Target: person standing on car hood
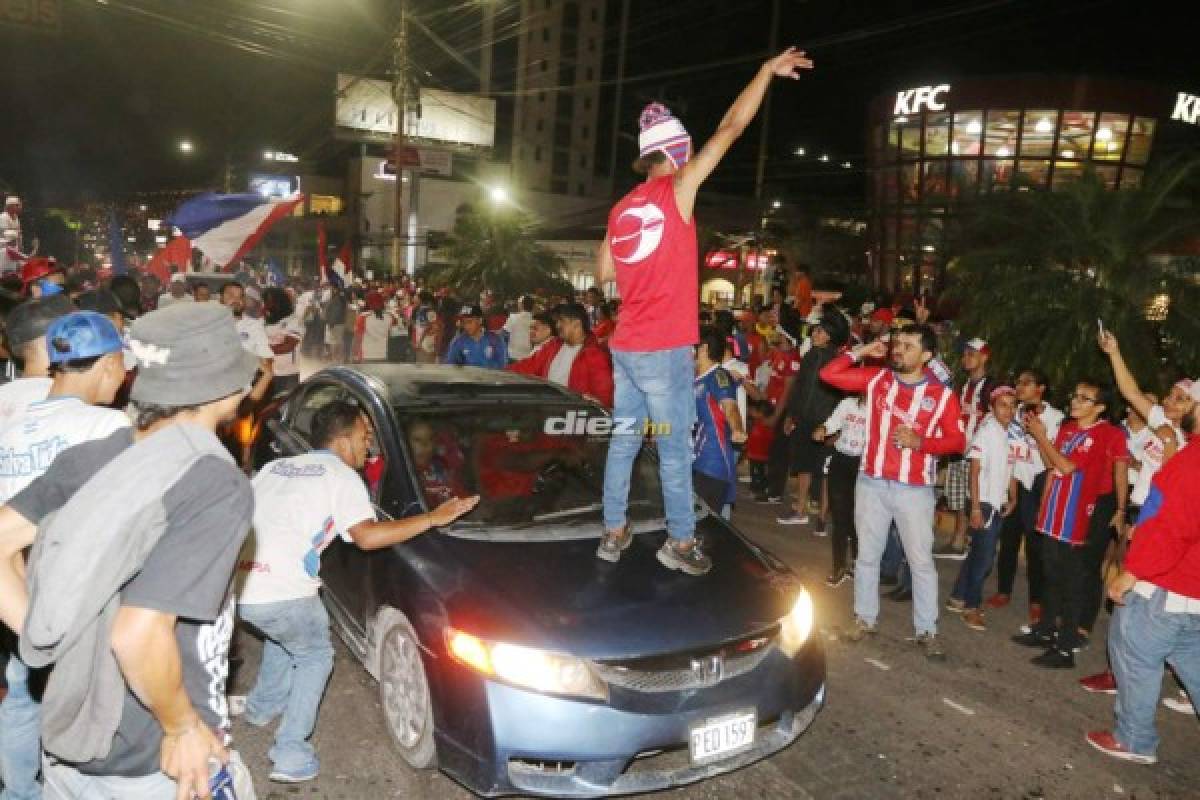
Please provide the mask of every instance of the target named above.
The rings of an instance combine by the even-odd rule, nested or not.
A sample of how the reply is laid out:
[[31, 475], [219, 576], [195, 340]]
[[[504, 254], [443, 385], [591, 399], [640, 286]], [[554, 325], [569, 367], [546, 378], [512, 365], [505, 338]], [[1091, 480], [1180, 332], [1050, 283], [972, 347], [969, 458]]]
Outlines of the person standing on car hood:
[[[690, 437], [695, 414], [693, 391], [694, 368], [692, 347], [699, 339], [696, 223], [693, 214], [697, 191], [757, 113], [773, 76], [799, 79], [799, 71], [813, 66], [803, 53], [791, 48], [765, 63], [735, 101], [704, 148], [692, 158], [692, 139], [680, 121], [658, 102], [647, 106], [640, 115], [639, 155], [633, 169], [648, 178], [613, 207], [599, 255], [601, 278], [615, 277], [622, 302], [619, 324], [609, 343], [614, 363], [615, 397], [613, 418], [635, 421], [635, 430], [644, 430], [647, 419], [669, 427], [667, 434], [656, 437], [669, 538], [657, 555], [662, 565], [697, 576], [707, 573], [712, 561], [695, 546]], [[605, 532], [596, 556], [615, 563], [632, 540], [626, 516], [631, 473], [642, 444], [642, 435], [611, 438], [605, 473], [603, 506]]]
[[359, 406], [336, 400], [318, 411], [313, 421], [313, 440], [320, 449], [267, 463], [254, 480], [255, 509], [253, 531], [237, 567], [241, 583], [237, 613], [264, 635], [263, 658], [254, 687], [245, 698], [231, 698], [231, 710], [252, 725], [263, 726], [282, 715], [269, 756], [273, 765], [270, 780], [283, 783], [300, 783], [316, 778], [320, 769], [314, 746], [307, 741], [314, 729], [322, 696], [333, 665], [329, 618], [318, 596], [321, 553], [339, 536], [364, 550], [375, 550], [401, 543], [434, 527], [447, 525], [474, 508], [479, 498], [452, 498], [427, 513], [392, 521], [377, 521], [368, 491], [357, 471], [365, 466], [371, 433]]

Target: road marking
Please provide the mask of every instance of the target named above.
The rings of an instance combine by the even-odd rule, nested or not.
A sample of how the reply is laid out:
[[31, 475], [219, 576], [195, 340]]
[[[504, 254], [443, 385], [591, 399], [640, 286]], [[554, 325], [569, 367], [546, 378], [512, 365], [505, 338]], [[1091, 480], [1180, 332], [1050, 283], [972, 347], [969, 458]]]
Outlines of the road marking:
[[972, 716], [976, 713], [971, 709], [955, 702], [947, 698], [943, 698], [943, 702], [948, 706], [965, 715]]
[[890, 666], [881, 661], [871, 658], [864, 658], [865, 662], [874, 666], [881, 670], [886, 671], [890, 670]]

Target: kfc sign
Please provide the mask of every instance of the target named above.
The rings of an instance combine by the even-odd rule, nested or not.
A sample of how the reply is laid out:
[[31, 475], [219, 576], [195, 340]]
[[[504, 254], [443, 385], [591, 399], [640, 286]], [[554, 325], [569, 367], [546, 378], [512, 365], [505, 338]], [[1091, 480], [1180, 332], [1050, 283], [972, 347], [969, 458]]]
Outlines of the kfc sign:
[[1200, 119], [1200, 97], [1180, 92], [1177, 95], [1174, 111], [1171, 116], [1171, 120], [1175, 120], [1185, 122], [1191, 124], [1197, 124]]
[[922, 111], [943, 111], [947, 105], [938, 98], [950, 91], [950, 84], [942, 84], [935, 86], [927, 86], [897, 92], [893, 115], [897, 116], [920, 113]]

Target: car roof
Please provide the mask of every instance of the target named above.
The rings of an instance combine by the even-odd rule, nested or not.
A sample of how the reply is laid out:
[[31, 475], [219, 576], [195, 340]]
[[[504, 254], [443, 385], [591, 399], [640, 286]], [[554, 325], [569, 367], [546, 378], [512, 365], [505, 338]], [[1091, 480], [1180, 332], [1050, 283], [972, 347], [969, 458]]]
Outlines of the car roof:
[[371, 363], [337, 367], [325, 371], [348, 379], [354, 373], [376, 380], [387, 389], [389, 402], [394, 406], [487, 402], [501, 400], [508, 402], [578, 402], [581, 398], [563, 387], [540, 379], [502, 370], [442, 365]]

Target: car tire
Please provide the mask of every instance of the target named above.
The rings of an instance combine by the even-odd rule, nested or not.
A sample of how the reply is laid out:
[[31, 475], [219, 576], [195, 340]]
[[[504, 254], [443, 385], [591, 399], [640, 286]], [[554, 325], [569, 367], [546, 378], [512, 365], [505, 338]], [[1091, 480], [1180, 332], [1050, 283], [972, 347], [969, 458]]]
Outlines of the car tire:
[[410, 623], [401, 614], [393, 613], [379, 640], [379, 676], [380, 698], [389, 732], [405, 761], [414, 769], [430, 769], [436, 766], [436, 752], [432, 700], [418, 639]]

